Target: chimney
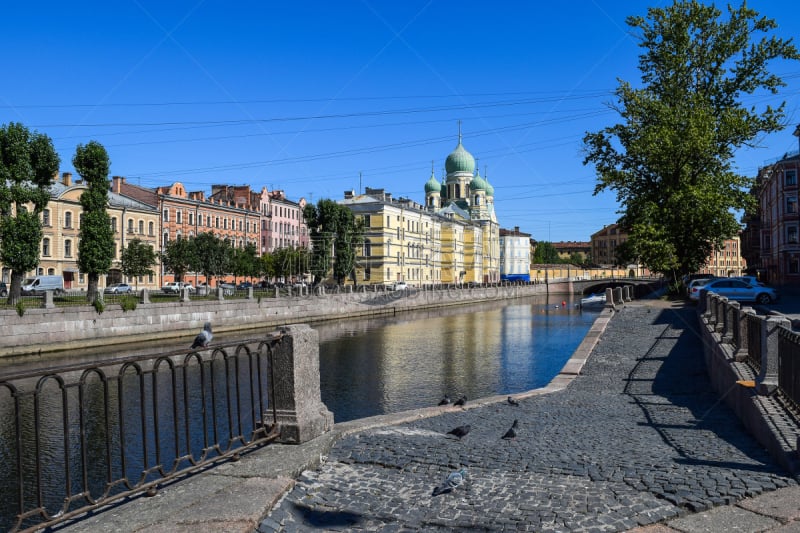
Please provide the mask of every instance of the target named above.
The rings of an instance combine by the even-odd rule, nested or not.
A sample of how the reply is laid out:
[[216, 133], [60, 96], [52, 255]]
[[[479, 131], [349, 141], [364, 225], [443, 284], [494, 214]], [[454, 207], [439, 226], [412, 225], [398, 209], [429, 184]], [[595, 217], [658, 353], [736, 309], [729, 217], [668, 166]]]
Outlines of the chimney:
[[112, 192], [120, 194], [122, 193], [122, 186], [125, 182], [125, 178], [121, 176], [112, 176]]
[[64, 172], [63, 174], [62, 172], [62, 184], [68, 187], [72, 185], [72, 174], [68, 172]]
[[348, 191], [344, 191], [344, 198], [347, 199], [352, 199], [354, 196], [354, 190], [350, 190]]
[[519, 234], [519, 226], [515, 226], [514, 229], [515, 234]]

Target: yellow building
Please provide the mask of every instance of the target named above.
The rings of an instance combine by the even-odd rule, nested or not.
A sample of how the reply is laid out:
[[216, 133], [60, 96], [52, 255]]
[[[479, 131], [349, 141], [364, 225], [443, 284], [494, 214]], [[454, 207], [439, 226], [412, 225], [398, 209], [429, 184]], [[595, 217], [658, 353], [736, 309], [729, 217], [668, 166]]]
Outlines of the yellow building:
[[[88, 280], [84, 273], [80, 272], [77, 264], [79, 236], [83, 210], [79, 198], [88, 187], [80, 181], [73, 182], [71, 173], [63, 173], [60, 180], [56, 180], [50, 187], [51, 196], [47, 206], [42, 213], [43, 238], [41, 243], [39, 265], [32, 271], [25, 273], [25, 277], [37, 275], [63, 275], [65, 289], [79, 290], [88, 288]], [[158, 230], [159, 216], [156, 210], [142, 203], [110, 192], [107, 210], [114, 230], [115, 244], [112, 266], [104, 281], [101, 276], [100, 288], [109, 284], [124, 281], [140, 288], [157, 289], [158, 285], [156, 276], [146, 276], [137, 280], [124, 278], [121, 273], [121, 252], [132, 238], [137, 238], [158, 250]], [[10, 272], [3, 268], [3, 279], [10, 278]]]

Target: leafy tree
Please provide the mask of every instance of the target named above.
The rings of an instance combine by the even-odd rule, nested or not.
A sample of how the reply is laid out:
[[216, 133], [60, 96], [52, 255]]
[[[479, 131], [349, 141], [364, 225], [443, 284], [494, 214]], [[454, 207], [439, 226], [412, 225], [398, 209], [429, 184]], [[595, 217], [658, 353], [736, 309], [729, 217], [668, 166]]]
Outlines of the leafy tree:
[[179, 239], [168, 241], [159, 255], [162, 266], [168, 271], [173, 273], [177, 281], [182, 281], [185, 275], [196, 261], [195, 256], [195, 247], [191, 241], [186, 239]]
[[231, 272], [235, 277], [253, 277], [259, 275], [259, 264], [255, 244], [246, 244], [245, 248], [240, 248], [232, 249], [232, 258], [230, 266]]
[[157, 263], [157, 255], [152, 246], [144, 242], [136, 237], [128, 242], [127, 247], [123, 250], [121, 255], [122, 273], [129, 278], [135, 278], [137, 291], [138, 289], [138, 278], [142, 276], [155, 274], [152, 267]]
[[732, 210], [747, 208], [749, 178], [736, 174], [731, 165], [736, 148], [752, 145], [757, 137], [783, 128], [784, 104], [775, 109], [767, 105], [762, 111], [742, 105], [740, 98], [760, 90], [775, 93], [785, 83], [766, 69], [770, 60], [800, 58], [792, 42], [765, 35], [776, 27], [775, 21], [760, 16], [744, 4], [738, 8], [729, 7], [725, 19], [717, 8], [688, 0], [675, 0], [670, 7], [649, 9], [647, 17], [629, 16], [627, 24], [640, 32], [640, 45], [644, 50], [640, 57], [641, 89], [622, 81], [615, 93], [618, 103], [613, 106], [624, 122], [584, 136], [586, 152], [584, 164], [594, 163], [598, 178], [595, 194], [607, 189], [615, 190], [621, 206], [619, 224], [628, 234], [623, 262], [638, 260], [654, 271], [673, 276], [698, 270], [706, 261], [713, 249], [740, 229]]
[[108, 178], [110, 163], [108, 155], [104, 147], [96, 141], [91, 141], [86, 145], [78, 145], [72, 161], [77, 172], [84, 180], [88, 187], [82, 194], [80, 200], [83, 211], [80, 225], [77, 263], [80, 271], [87, 274], [87, 300], [94, 301], [97, 296], [99, 276], [108, 272], [111, 268], [115, 245], [113, 231], [107, 209], [109, 185]]
[[338, 284], [342, 284], [345, 278], [354, 277], [356, 251], [363, 241], [363, 227], [354, 217], [352, 211], [345, 206], [341, 205], [330, 199], [321, 199], [316, 206], [309, 204], [305, 206], [304, 214], [313, 244], [310, 261], [312, 273], [317, 283], [332, 274]]
[[60, 160], [49, 137], [29, 130], [20, 123], [10, 123], [0, 129], [0, 262], [11, 270], [11, 285], [9, 291], [9, 302], [17, 301], [21, 293], [21, 284], [26, 272], [35, 269], [39, 263], [40, 244], [43, 237], [40, 215], [49, 202], [52, 181], [59, 168]]
[[231, 254], [232, 248], [227, 242], [219, 238], [209, 231], [205, 233], [201, 233], [191, 239], [194, 250], [193, 260], [190, 268], [196, 272], [202, 272], [207, 280], [227, 274], [230, 269]]
[[557, 264], [562, 262], [560, 257], [556, 249], [551, 242], [545, 241], [539, 241], [536, 246], [532, 262], [534, 264]]

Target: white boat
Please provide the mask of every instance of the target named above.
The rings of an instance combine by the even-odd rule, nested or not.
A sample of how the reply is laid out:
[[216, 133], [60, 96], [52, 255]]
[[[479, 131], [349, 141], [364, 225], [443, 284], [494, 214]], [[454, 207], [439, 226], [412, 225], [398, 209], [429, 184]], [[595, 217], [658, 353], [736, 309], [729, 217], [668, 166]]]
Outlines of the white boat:
[[601, 307], [605, 306], [606, 302], [606, 297], [605, 293], [597, 293], [581, 299], [580, 303], [581, 307]]

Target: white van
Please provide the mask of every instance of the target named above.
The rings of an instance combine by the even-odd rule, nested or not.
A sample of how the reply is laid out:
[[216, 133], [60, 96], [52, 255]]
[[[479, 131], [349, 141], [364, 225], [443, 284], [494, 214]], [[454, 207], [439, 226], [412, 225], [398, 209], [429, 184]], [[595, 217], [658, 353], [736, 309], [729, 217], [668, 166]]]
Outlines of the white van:
[[63, 276], [57, 275], [41, 275], [25, 279], [21, 286], [21, 291], [23, 295], [35, 295], [42, 294], [46, 291], [54, 291], [55, 294], [60, 294], [64, 292], [64, 283]]

